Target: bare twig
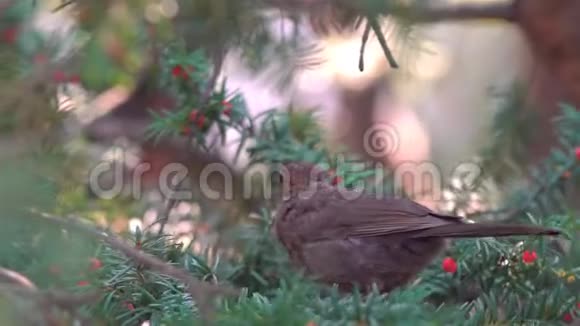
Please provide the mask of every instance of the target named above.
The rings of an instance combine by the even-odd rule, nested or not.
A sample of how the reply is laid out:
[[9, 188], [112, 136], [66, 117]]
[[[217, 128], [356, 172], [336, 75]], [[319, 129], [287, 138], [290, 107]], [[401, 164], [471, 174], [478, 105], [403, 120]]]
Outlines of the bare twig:
[[[451, 6], [403, 6], [397, 5], [396, 7], [385, 5], [382, 12], [376, 12], [376, 14], [392, 15], [396, 16], [399, 13], [408, 13], [415, 23], [430, 23], [451, 20], [499, 19], [498, 20], [515, 21], [515, 4], [511, 1], [507, 1], [503, 3], [479, 4], [469, 3]], [[332, 5], [336, 5], [360, 12], [362, 16], [365, 9], [360, 1], [342, 0], [265, 0], [270, 5], [284, 10], [293, 11], [310, 11], [314, 8]]]
[[[178, 200], [174, 198], [168, 198], [165, 205], [163, 209], [160, 213], [158, 218], [155, 222], [151, 224], [151, 226], [156, 225], [154, 224], [159, 223], [159, 227], [158, 234], [159, 235], [163, 234], [164, 230], [165, 227], [169, 219], [169, 216], [171, 211], [175, 206], [177, 204]], [[178, 186], [178, 188], [181, 184], [181, 182]]]
[[48, 220], [67, 228], [73, 229], [105, 242], [113, 248], [121, 252], [134, 262], [146, 268], [171, 277], [185, 284], [188, 292], [195, 301], [199, 308], [200, 312], [204, 318], [209, 318], [211, 313], [210, 304], [210, 300], [219, 294], [226, 295], [237, 295], [238, 291], [230, 287], [213, 285], [193, 278], [187, 271], [173, 266], [151, 255], [137, 249], [129, 245], [124, 241], [118, 237], [103, 230], [100, 230], [93, 226], [77, 218], [62, 218], [44, 213], [36, 212]]
[[495, 19], [510, 22], [515, 20], [515, 5], [510, 1], [505, 3], [485, 4], [474, 4], [470, 3], [446, 7], [428, 7], [410, 8], [408, 9], [412, 16], [413, 21], [419, 23], [434, 23], [444, 21], [471, 20], [488, 19]]
[[383, 33], [382, 33], [380, 25], [378, 21], [375, 17], [367, 17], [368, 21], [371, 28], [374, 32], [384, 53], [391, 68], [397, 68], [399, 67], [393, 55], [388, 46], [387, 42]]
[[84, 325], [82, 316], [78, 316], [78, 311], [79, 307], [97, 301], [101, 295], [99, 292], [94, 292], [82, 294], [77, 294], [56, 290], [51, 290], [45, 291], [39, 290], [33, 282], [25, 276], [15, 271], [4, 268], [0, 268], [0, 292], [33, 301], [39, 307], [38, 311], [42, 313], [45, 320], [50, 321], [54, 319], [53, 312], [55, 307], [67, 312], [81, 322], [81, 325]]
[[217, 82], [217, 80], [221, 72], [225, 55], [223, 48], [219, 47], [214, 51], [213, 57], [213, 63], [214, 65], [212, 74], [208, 83], [207, 87], [204, 92], [201, 96], [202, 103], [207, 104]]
[[15, 271], [0, 267], [0, 282], [4, 283], [8, 282], [14, 284], [19, 285], [22, 287], [30, 289], [35, 290], [37, 289], [36, 285], [27, 277]]
[[70, 0], [68, 1], [64, 1], [52, 10], [52, 12], [57, 12], [69, 6], [70, 5], [74, 4], [75, 2], [74, 0]]
[[367, 43], [370, 32], [370, 24], [367, 22], [365, 29], [362, 36], [360, 52], [359, 57], [359, 71], [363, 72], [364, 70], [364, 55], [366, 44]]

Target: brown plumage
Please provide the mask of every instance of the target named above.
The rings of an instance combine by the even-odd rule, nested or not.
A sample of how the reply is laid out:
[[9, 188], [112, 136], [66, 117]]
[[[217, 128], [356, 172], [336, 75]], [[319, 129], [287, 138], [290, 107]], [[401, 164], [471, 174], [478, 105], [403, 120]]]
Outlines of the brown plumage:
[[337, 284], [340, 290], [350, 291], [355, 283], [364, 291], [370, 290], [374, 282], [382, 292], [387, 292], [406, 283], [430, 263], [444, 247], [446, 238], [528, 235], [558, 235], [560, 231], [541, 227], [492, 223], [466, 223], [459, 217], [439, 214], [408, 199], [382, 198], [378, 200], [375, 196], [349, 191], [331, 186], [327, 181], [328, 175], [312, 165], [304, 163], [291, 163], [286, 165], [282, 174], [288, 191], [277, 212], [273, 227], [277, 238], [287, 250], [292, 261], [298, 266], [304, 268], [307, 274], [324, 283]]

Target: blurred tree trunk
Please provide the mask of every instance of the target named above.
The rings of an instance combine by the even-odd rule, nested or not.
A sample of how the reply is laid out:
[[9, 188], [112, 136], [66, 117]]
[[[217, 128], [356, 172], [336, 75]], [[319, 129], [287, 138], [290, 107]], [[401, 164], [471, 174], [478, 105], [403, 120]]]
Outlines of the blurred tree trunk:
[[580, 104], [580, 29], [578, 25], [580, 18], [580, 2], [567, 0], [520, 0], [517, 5], [518, 13], [518, 21], [528, 38], [532, 50], [541, 65], [545, 65], [559, 83], [563, 92], [564, 100], [568, 100], [578, 105]]

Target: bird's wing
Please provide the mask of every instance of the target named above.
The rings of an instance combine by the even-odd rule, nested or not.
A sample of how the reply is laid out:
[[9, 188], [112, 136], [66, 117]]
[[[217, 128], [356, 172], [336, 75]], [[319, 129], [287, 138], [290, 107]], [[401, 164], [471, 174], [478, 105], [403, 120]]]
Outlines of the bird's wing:
[[[371, 195], [362, 195], [355, 199], [349, 199], [335, 193], [332, 199], [327, 199], [324, 204], [312, 205], [309, 209], [302, 212], [301, 223], [297, 223], [297, 231], [305, 241], [318, 241], [328, 239], [336, 239], [352, 237], [368, 237], [389, 235], [419, 231], [450, 224], [462, 223], [459, 217], [440, 215], [433, 212], [427, 208], [408, 199], [382, 198], [376, 198]], [[329, 196], [321, 198], [314, 197], [312, 202], [323, 201]]]

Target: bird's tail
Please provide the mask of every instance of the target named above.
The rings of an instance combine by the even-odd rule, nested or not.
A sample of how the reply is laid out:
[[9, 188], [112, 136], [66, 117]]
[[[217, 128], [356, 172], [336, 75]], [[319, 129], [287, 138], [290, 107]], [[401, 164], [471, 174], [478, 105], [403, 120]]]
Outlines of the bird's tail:
[[559, 230], [537, 226], [508, 224], [492, 223], [481, 223], [459, 224], [460, 223], [444, 225], [415, 232], [410, 236], [414, 238], [437, 237], [459, 238], [482, 237], [495, 237], [506, 236], [529, 235], [558, 235], [561, 233]]

